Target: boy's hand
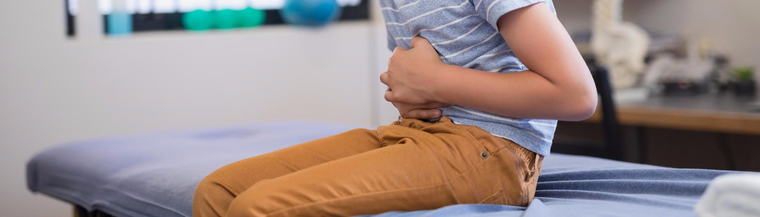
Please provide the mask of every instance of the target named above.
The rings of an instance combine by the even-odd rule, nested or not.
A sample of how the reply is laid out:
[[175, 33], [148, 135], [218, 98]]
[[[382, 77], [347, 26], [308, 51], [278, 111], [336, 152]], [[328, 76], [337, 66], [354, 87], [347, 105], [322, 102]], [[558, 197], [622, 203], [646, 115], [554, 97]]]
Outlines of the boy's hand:
[[434, 93], [434, 84], [436, 68], [445, 64], [441, 60], [437, 52], [427, 40], [421, 37], [414, 37], [411, 44], [411, 49], [407, 50], [402, 47], [397, 47], [389, 61], [388, 71], [381, 74], [380, 78], [381, 82], [387, 85], [389, 89], [385, 94], [385, 99], [390, 102], [397, 103], [420, 105], [435, 103], [439, 103], [438, 97]]
[[433, 78], [434, 68], [439, 65], [444, 64], [440, 59], [437, 52], [427, 40], [421, 37], [415, 37], [412, 41], [410, 51], [402, 47], [397, 47], [389, 61], [388, 71], [381, 75], [381, 82], [387, 85], [388, 89], [385, 94], [385, 99], [390, 102], [398, 109], [400, 114], [403, 118], [430, 119], [439, 118], [442, 112], [437, 108], [451, 106], [438, 101], [433, 93]]
[[442, 111], [438, 108], [450, 106], [448, 105], [439, 103], [435, 103], [419, 105], [399, 103], [393, 103], [394, 106], [399, 110], [399, 114], [404, 118], [419, 119], [433, 119], [441, 117]]
[[[439, 108], [451, 106], [451, 105], [440, 103], [418, 104], [410, 104], [395, 102], [391, 102], [399, 111], [400, 116], [404, 118], [419, 119], [433, 119], [438, 118], [442, 116], [442, 112]], [[386, 90], [390, 92], [390, 89]]]

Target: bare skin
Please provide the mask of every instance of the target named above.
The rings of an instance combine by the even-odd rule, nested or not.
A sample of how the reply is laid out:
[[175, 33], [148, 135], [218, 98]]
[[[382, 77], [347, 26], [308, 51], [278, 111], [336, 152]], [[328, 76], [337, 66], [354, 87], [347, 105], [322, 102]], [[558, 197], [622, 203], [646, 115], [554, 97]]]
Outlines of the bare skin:
[[398, 46], [389, 61], [388, 71], [380, 75], [381, 82], [388, 86], [385, 96], [386, 100], [393, 103], [404, 118], [430, 119], [442, 116], [439, 108], [451, 105], [459, 105], [507, 117], [534, 119], [552, 119], [574, 121], [586, 119], [594, 113], [597, 103], [597, 95], [594, 83], [588, 68], [567, 32], [546, 4], [540, 3], [504, 14], [497, 23], [500, 33], [510, 46], [513, 52], [530, 71], [525, 71], [510, 73], [498, 73], [486, 72], [443, 63], [434, 48], [426, 39], [419, 37], [413, 39], [409, 50]]

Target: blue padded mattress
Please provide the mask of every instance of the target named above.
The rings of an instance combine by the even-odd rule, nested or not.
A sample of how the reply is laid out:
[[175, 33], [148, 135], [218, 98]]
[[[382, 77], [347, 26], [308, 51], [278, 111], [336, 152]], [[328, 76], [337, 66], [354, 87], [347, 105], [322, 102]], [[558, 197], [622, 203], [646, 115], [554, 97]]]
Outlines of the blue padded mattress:
[[[192, 199], [196, 185], [208, 174], [216, 169], [232, 162], [304, 142], [332, 135], [355, 128], [354, 126], [315, 122], [293, 121], [281, 121], [207, 130], [194, 130], [137, 135], [64, 144], [39, 153], [27, 164], [27, 187], [32, 191], [48, 195], [90, 210], [98, 210], [117, 216], [192, 216]], [[455, 205], [433, 210], [409, 212], [389, 212], [378, 216], [694, 216], [693, 207], [711, 179], [727, 171], [688, 169], [676, 169], [620, 162], [587, 157], [553, 154], [545, 159], [535, 199], [528, 208], [493, 205]]]

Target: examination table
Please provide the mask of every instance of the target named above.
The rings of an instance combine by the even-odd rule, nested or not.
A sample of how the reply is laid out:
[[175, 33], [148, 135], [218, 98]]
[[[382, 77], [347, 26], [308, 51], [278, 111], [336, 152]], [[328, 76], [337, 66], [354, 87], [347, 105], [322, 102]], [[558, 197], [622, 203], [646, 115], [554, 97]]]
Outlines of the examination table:
[[[157, 216], [164, 217], [192, 215], [192, 199], [196, 186], [207, 174], [229, 163], [304, 142], [340, 133], [357, 127], [346, 125], [318, 122], [296, 121], [280, 121], [214, 129], [177, 131], [145, 134], [77, 142], [56, 146], [38, 154], [27, 164], [27, 187], [32, 191], [57, 198], [89, 212], [98, 212], [120, 217], [139, 216]], [[534, 201], [527, 208], [507, 206], [478, 204], [453, 205], [435, 210], [384, 213], [377, 216], [582, 216], [695, 216], [693, 207], [713, 177], [731, 172], [725, 171], [694, 169], [677, 169], [614, 161], [588, 157], [553, 154], [545, 158]]]

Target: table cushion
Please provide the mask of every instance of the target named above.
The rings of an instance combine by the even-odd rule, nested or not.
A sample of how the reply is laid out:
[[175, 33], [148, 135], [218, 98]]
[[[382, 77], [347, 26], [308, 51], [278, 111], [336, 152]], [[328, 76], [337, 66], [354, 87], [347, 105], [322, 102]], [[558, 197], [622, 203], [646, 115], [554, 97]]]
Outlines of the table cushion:
[[[197, 184], [209, 173], [229, 163], [308, 141], [340, 133], [355, 128], [355, 126], [305, 121], [280, 121], [214, 129], [154, 133], [78, 142], [60, 145], [40, 153], [29, 162], [27, 170], [27, 182], [30, 190], [58, 198], [91, 210], [99, 210], [118, 216], [192, 216], [192, 198]], [[693, 207], [711, 179], [727, 172], [714, 170], [676, 169], [629, 163], [587, 157], [553, 154], [545, 160], [535, 199], [528, 208], [492, 205], [456, 205], [430, 211], [398, 212], [383, 213], [379, 216], [693, 216]]]

